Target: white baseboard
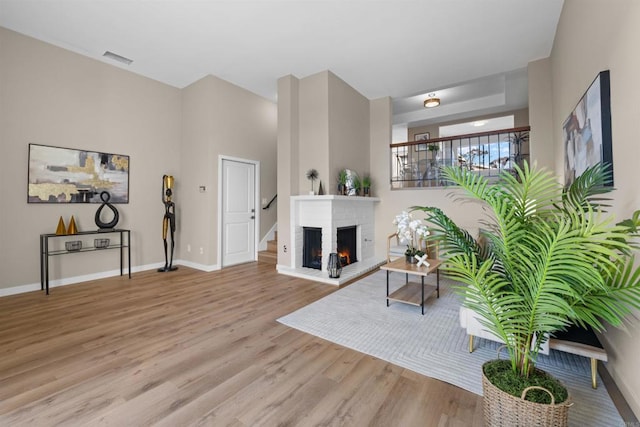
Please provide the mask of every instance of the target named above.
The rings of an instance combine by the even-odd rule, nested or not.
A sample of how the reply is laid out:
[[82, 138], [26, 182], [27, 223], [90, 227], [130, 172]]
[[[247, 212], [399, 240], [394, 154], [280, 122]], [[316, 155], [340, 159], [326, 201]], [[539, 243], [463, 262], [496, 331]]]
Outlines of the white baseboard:
[[[49, 288], [58, 287], [116, 276], [120, 275], [120, 270], [118, 269], [85, 275], [77, 276], [49, 281]], [[40, 283], [33, 283], [6, 288], [0, 288], [0, 297], [42, 290]], [[210, 272], [220, 270], [219, 265], [204, 265], [181, 260], [175, 260], [174, 265], [181, 265], [203, 271]], [[154, 263], [141, 266], [135, 266], [131, 268], [131, 273], [157, 269], [163, 267], [165, 263]], [[126, 268], [124, 273], [127, 274]]]
[[189, 261], [181, 260], [177, 260], [174, 264], [181, 265], [199, 270], [206, 272], [210, 272], [222, 269], [217, 264], [211, 265], [205, 265]]

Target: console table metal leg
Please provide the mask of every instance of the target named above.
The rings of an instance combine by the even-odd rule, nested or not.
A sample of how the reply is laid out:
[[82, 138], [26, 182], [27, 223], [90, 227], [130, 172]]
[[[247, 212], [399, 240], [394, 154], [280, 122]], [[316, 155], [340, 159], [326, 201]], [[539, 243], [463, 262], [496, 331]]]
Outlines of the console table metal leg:
[[44, 248], [43, 239], [44, 239], [41, 235], [40, 238], [40, 272], [41, 286], [41, 290], [44, 290]]
[[424, 299], [424, 276], [421, 276], [421, 307], [422, 315], [424, 315], [424, 308], [425, 304]]
[[130, 232], [128, 229], [127, 233], [128, 237], [127, 236], [127, 241], [128, 261], [128, 276], [130, 280], [131, 278], [131, 247], [130, 236]]
[[123, 274], [123, 267], [124, 255], [123, 250], [124, 252], [123, 232], [121, 231], [120, 231], [120, 276], [124, 275]]
[[439, 298], [439, 269], [440, 268], [436, 269], [436, 279], [437, 277], [436, 284], [437, 282], [436, 287], [437, 298]]
[[44, 253], [45, 275], [45, 285], [46, 295], [49, 295], [49, 258], [48, 243], [48, 239], [49, 238], [45, 237], [44, 242]]
[[387, 295], [386, 304], [388, 308], [389, 306], [389, 297], [388, 299], [389, 293], [389, 270], [387, 270], [386, 273], [386, 297]]

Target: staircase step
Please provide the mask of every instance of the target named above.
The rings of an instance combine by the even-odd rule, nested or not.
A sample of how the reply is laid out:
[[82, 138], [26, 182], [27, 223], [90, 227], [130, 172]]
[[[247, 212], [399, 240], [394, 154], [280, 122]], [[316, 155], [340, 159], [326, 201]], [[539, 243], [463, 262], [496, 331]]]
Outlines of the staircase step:
[[258, 262], [263, 263], [265, 263], [275, 265], [277, 264], [277, 254], [276, 252], [268, 251], [259, 251], [258, 254]]
[[267, 241], [267, 251], [277, 253], [277, 247], [278, 243], [277, 240], [269, 240], [271, 241]]

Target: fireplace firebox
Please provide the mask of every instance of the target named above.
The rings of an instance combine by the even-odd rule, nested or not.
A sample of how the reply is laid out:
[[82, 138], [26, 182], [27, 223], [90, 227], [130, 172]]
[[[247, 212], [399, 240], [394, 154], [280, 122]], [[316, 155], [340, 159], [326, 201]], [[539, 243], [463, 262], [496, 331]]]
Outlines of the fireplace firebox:
[[314, 227], [303, 227], [303, 267], [311, 268], [321, 270], [322, 268], [322, 228]]
[[341, 227], [337, 228], [337, 252], [340, 258], [341, 264], [343, 266], [352, 264], [358, 261], [357, 256], [357, 226], [349, 226], [347, 227]]

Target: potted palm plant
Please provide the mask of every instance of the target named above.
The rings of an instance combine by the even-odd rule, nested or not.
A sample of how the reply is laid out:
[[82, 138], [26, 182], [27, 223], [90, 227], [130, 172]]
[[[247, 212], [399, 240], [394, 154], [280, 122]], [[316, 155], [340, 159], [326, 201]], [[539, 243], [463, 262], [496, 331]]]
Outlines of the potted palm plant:
[[369, 176], [368, 174], [363, 176], [362, 181], [363, 196], [368, 197], [370, 196], [370, 192], [371, 184], [372, 183], [370, 175]]
[[353, 188], [355, 192], [355, 195], [358, 196], [360, 195], [360, 191], [362, 187], [362, 183], [360, 178], [356, 175], [354, 177], [353, 175], [352, 182]]
[[589, 168], [567, 188], [563, 188], [549, 171], [532, 168], [525, 162], [522, 167], [514, 167], [514, 174], [503, 172], [495, 185], [489, 185], [487, 179], [464, 168], [445, 168], [444, 173], [447, 179], [461, 187], [469, 197], [481, 201], [490, 213], [478, 240], [457, 225], [440, 209], [433, 207], [413, 207], [426, 214], [426, 221], [432, 226], [430, 239], [438, 241], [446, 262], [443, 267], [450, 276], [462, 284], [457, 289], [463, 297], [463, 304], [476, 312], [484, 327], [505, 343], [509, 359], [486, 362], [483, 368], [484, 413], [486, 425], [525, 425], [527, 418], [541, 416], [521, 412], [544, 409], [547, 414], [561, 419], [545, 425], [566, 425], [569, 402], [567, 391], [562, 385], [544, 388], [558, 388], [551, 399], [545, 391], [533, 390], [524, 401], [522, 393], [529, 385], [548, 380], [549, 376], [535, 367], [539, 351], [551, 334], [575, 325], [603, 331], [605, 322], [614, 326], [622, 326], [623, 319], [634, 308], [640, 308], [640, 270], [634, 266], [632, 251], [639, 224], [637, 211], [632, 218], [616, 225], [604, 211], [602, 194], [612, 189], [606, 185], [610, 175], [606, 167], [599, 165]]
[[337, 180], [338, 182], [338, 194], [341, 195], [345, 195], [346, 193], [347, 172], [345, 168], [339, 171], [339, 172]]

